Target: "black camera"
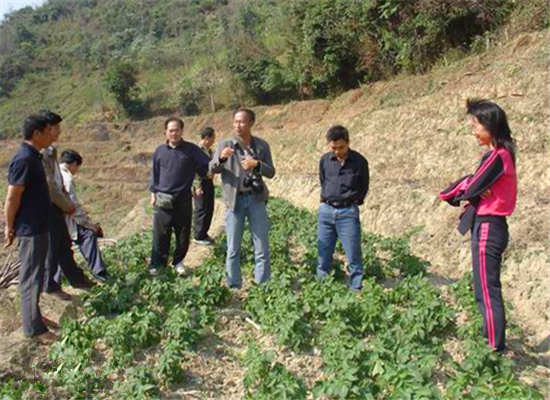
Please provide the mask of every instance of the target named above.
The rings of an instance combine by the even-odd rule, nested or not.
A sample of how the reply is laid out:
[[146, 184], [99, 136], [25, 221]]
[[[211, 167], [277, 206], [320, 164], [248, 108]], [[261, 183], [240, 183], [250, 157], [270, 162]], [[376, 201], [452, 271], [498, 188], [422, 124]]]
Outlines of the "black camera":
[[249, 188], [256, 194], [259, 194], [263, 192], [264, 188], [262, 180], [257, 176], [254, 174], [250, 175], [245, 175], [243, 183], [244, 187]]

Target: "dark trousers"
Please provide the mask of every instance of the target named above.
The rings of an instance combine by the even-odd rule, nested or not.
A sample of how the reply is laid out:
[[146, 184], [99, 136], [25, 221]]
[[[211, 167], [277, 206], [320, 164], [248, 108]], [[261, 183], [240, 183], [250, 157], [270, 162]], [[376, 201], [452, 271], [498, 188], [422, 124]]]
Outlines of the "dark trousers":
[[49, 331], [42, 321], [42, 317], [39, 305], [40, 294], [44, 280], [45, 264], [48, 248], [48, 233], [32, 236], [22, 236], [18, 238], [19, 251], [19, 255], [21, 263], [19, 274], [19, 288], [21, 300], [21, 310], [24, 335], [28, 337], [36, 336]]
[[198, 240], [203, 240], [208, 238], [208, 232], [210, 228], [214, 212], [215, 194], [213, 181], [209, 179], [206, 179], [201, 181], [201, 187], [203, 192], [203, 196], [195, 197], [194, 202], [194, 237]]
[[95, 232], [80, 225], [77, 225], [78, 238], [75, 242], [79, 247], [81, 254], [85, 259], [91, 271], [94, 275], [100, 275], [105, 272], [105, 269], [98, 243], [98, 238]]
[[158, 268], [166, 266], [168, 260], [172, 231], [174, 231], [176, 239], [175, 248], [173, 256], [173, 266], [182, 261], [185, 257], [189, 247], [192, 217], [192, 201], [191, 199], [184, 201], [176, 202], [171, 210], [164, 209], [154, 206], [153, 227], [153, 241], [150, 268]]
[[502, 255], [508, 244], [509, 237], [507, 224], [505, 218], [499, 217], [476, 217], [472, 231], [471, 243], [475, 298], [483, 319], [483, 336], [487, 338], [489, 346], [498, 351], [505, 351], [505, 334], [506, 322], [504, 305], [502, 295], [500, 278]]
[[62, 273], [65, 275], [71, 285], [77, 285], [88, 281], [82, 270], [77, 266], [72, 249], [72, 241], [68, 232], [63, 212], [56, 206], [52, 205], [50, 214], [49, 235], [49, 244], [44, 281], [44, 292], [49, 293], [61, 290], [61, 281]]

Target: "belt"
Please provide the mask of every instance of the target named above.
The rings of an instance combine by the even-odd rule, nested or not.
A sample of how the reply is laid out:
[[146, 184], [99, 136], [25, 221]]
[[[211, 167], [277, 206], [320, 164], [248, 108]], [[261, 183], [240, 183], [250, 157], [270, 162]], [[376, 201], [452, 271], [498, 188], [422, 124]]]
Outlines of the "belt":
[[506, 224], [507, 220], [506, 216], [483, 215], [475, 215], [475, 222], [502, 222]]
[[358, 204], [356, 200], [336, 201], [328, 201], [324, 200], [323, 202], [335, 208], [343, 208], [350, 207], [350, 206]]
[[237, 193], [240, 196], [244, 196], [248, 195], [253, 194], [252, 190], [248, 191], [241, 191]]

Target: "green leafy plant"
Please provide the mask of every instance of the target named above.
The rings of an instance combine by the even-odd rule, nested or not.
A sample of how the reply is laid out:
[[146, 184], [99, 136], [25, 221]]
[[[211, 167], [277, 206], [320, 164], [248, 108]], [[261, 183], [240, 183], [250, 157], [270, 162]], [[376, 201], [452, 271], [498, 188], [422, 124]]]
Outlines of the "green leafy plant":
[[305, 399], [307, 394], [306, 388], [304, 382], [300, 379], [294, 376], [280, 363], [276, 361], [276, 354], [273, 352], [262, 352], [257, 344], [251, 342], [244, 359], [244, 363], [246, 370], [243, 382], [245, 389], [245, 399]]
[[155, 368], [155, 373], [160, 384], [167, 388], [170, 384], [183, 382], [184, 377], [184, 371], [181, 365], [184, 360], [183, 350], [185, 346], [176, 340], [171, 339], [162, 346], [162, 353]]
[[126, 380], [115, 384], [115, 389], [117, 397], [125, 400], [158, 398], [160, 392], [157, 385], [150, 366], [142, 365], [138, 365], [127, 369], [127, 376]]

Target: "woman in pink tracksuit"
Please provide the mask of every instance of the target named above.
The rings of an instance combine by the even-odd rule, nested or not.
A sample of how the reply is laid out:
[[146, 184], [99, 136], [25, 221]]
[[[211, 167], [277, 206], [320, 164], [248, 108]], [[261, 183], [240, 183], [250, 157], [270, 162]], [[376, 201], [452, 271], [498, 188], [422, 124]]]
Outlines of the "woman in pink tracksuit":
[[502, 298], [500, 276], [502, 255], [508, 244], [509, 237], [506, 217], [512, 214], [516, 205], [517, 187], [515, 164], [515, 146], [504, 110], [494, 103], [486, 100], [470, 99], [467, 103], [467, 113], [470, 117], [474, 134], [480, 146], [484, 146], [489, 149], [483, 156], [477, 169], [473, 175], [468, 175], [453, 183], [439, 194], [440, 199], [454, 206], [459, 206], [461, 201], [465, 201], [466, 205], [460, 219], [459, 230], [462, 235], [471, 230], [471, 243], [475, 298], [483, 317], [483, 333], [491, 347], [500, 352], [505, 351], [505, 332], [506, 322], [504, 306]]

